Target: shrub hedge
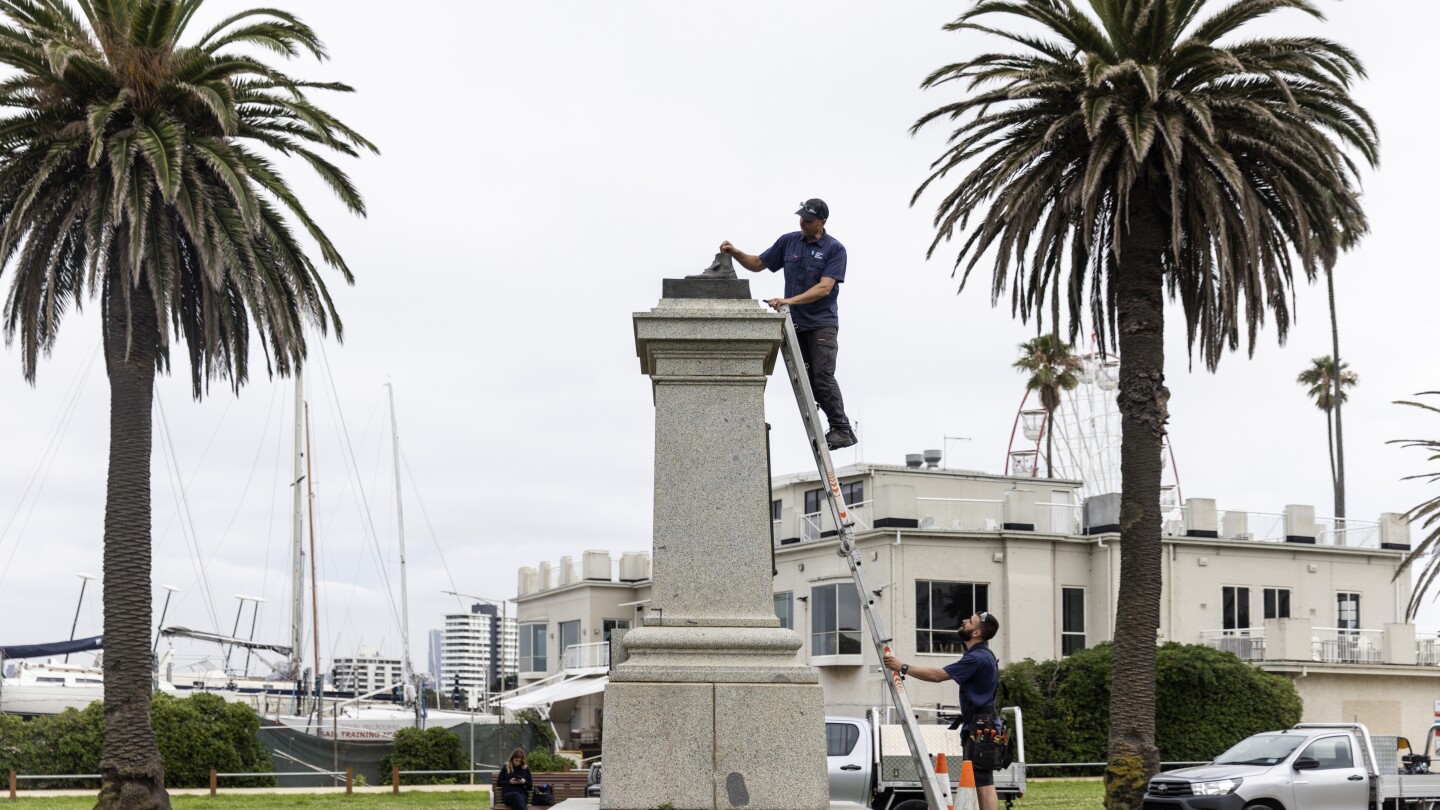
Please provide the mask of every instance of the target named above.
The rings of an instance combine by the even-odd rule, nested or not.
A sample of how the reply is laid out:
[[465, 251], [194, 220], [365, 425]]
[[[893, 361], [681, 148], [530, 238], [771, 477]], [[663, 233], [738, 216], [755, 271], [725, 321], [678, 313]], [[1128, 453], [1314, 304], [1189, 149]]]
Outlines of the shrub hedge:
[[[1162, 761], [1207, 761], [1251, 734], [1291, 726], [1300, 721], [1302, 703], [1291, 682], [1284, 677], [1265, 673], [1228, 653], [1200, 645], [1186, 645], [1170, 642], [1157, 649], [1156, 740]], [[1001, 675], [1004, 705], [1019, 705], [1023, 711], [1027, 759], [1031, 762], [1096, 762], [1106, 760], [1111, 676], [1111, 646], [1108, 642], [1058, 661], [1022, 660], [1005, 667]], [[1056, 770], [1046, 769], [1042, 776], [1062, 775]]]
[[[249, 706], [229, 702], [213, 694], [200, 694], [181, 699], [159, 692], [152, 695], [151, 716], [165, 770], [166, 784], [171, 787], [206, 787], [211, 767], [220, 772], [272, 773], [272, 760], [258, 738], [260, 719]], [[11, 770], [25, 774], [98, 774], [103, 741], [104, 717], [102, 703], [95, 702], [83, 710], [67, 709], [63, 714], [26, 720], [12, 716], [0, 716], [0, 774]], [[37, 780], [26, 785], [33, 788], [96, 788], [95, 780]], [[272, 775], [226, 781], [229, 786], [272, 786], [278, 783]]]
[[[442, 727], [431, 727], [426, 729], [404, 728], [397, 731], [391, 752], [381, 760], [381, 767], [383, 784], [391, 784], [392, 769], [397, 768], [403, 771], [414, 770], [460, 770], [470, 768], [458, 733]], [[461, 780], [462, 775], [407, 775], [402, 778], [402, 784], [455, 784]]]

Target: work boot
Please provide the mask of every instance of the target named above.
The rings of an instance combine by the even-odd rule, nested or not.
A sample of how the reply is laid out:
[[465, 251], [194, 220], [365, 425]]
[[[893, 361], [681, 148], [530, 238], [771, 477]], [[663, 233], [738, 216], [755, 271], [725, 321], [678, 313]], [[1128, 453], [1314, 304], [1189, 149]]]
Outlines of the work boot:
[[826, 441], [829, 449], [832, 451], [849, 447], [856, 444], [858, 440], [852, 431], [848, 428], [832, 428], [826, 435]]
[[699, 274], [687, 275], [685, 279], [726, 280], [734, 280], [738, 278], [734, 269], [731, 254], [721, 252], [716, 254], [712, 264]]

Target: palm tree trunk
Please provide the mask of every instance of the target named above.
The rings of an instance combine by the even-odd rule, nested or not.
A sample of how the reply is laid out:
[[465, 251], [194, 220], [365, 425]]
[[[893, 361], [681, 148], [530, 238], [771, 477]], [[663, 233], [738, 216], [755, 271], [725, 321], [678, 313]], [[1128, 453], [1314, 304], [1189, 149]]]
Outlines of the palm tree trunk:
[[1341, 363], [1338, 340], [1338, 323], [1333, 278], [1333, 268], [1327, 267], [1326, 272], [1332, 331], [1332, 353], [1333, 369], [1332, 380], [1333, 392], [1335, 464], [1335, 516], [1337, 520], [1337, 529], [1343, 529], [1343, 521], [1346, 516], [1343, 444], [1343, 431], [1341, 417], [1341, 398], [1342, 394]]
[[106, 367], [111, 389], [110, 447], [104, 534], [103, 571], [104, 599], [104, 738], [100, 768], [103, 780], [96, 810], [166, 810], [170, 805], [163, 783], [163, 766], [150, 719], [151, 676], [151, 507], [150, 464], [152, 445], [151, 413], [160, 327], [148, 285], [130, 291], [127, 302], [119, 286], [128, 283], [123, 270], [107, 279], [102, 297]]
[[1121, 360], [1118, 404], [1122, 422], [1120, 534], [1121, 566], [1115, 616], [1108, 761], [1105, 774], [1106, 806], [1110, 810], [1140, 810], [1148, 779], [1160, 769], [1155, 737], [1156, 632], [1159, 624], [1162, 584], [1160, 487], [1162, 470], [1161, 456], [1169, 393], [1164, 384], [1164, 308], [1161, 260], [1165, 233], [1150, 191], [1137, 183], [1130, 198], [1126, 238], [1117, 276], [1118, 346]]
[[1335, 448], [1332, 419], [1329, 411], [1324, 411], [1327, 428], [1327, 445], [1329, 452], [1329, 458], [1332, 477], [1332, 490], [1337, 484], [1337, 474]]

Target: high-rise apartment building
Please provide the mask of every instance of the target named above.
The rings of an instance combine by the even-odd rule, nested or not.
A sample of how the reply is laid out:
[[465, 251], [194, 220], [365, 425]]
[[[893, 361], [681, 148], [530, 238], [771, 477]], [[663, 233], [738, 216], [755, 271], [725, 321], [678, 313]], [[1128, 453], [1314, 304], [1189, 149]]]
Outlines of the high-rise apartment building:
[[441, 650], [439, 692], [453, 698], [456, 689], [461, 690], [459, 705], [473, 708], [483, 706], [489, 695], [501, 691], [506, 677], [517, 674], [517, 635], [514, 617], [502, 617], [497, 605], [474, 603], [468, 613], [446, 615]]

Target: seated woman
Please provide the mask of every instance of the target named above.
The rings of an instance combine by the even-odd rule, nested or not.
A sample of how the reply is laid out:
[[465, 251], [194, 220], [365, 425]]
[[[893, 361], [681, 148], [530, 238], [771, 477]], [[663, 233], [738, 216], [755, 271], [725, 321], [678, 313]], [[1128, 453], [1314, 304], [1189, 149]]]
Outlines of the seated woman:
[[526, 752], [518, 746], [512, 753], [509, 760], [497, 773], [495, 791], [501, 801], [494, 806], [506, 805], [513, 810], [527, 810], [532, 784], [532, 776], [528, 766]]

